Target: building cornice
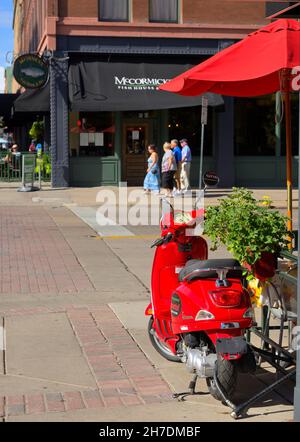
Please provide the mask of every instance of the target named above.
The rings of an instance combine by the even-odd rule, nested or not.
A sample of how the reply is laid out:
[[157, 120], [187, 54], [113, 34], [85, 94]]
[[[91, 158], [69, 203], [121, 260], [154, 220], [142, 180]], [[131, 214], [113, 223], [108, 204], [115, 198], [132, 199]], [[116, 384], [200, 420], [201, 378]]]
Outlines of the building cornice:
[[178, 37], [183, 38], [218, 38], [241, 39], [258, 28], [265, 23], [240, 25], [232, 24], [182, 24], [148, 23], [122, 23], [100, 22], [94, 18], [88, 18], [66, 17], [58, 20], [56, 24], [57, 28], [57, 35], [78, 36], [105, 36], [110, 37], [114, 36], [125, 37], [149, 37], [172, 38]]

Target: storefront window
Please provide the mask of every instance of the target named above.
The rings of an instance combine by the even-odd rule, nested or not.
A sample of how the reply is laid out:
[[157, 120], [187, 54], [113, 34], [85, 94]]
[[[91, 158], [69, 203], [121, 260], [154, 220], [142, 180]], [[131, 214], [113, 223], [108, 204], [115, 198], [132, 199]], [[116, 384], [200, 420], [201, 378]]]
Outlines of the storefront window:
[[275, 95], [267, 95], [269, 96], [250, 98], [235, 98], [235, 155], [240, 156], [271, 156], [276, 154], [275, 114], [276, 108], [276, 100]]
[[128, 0], [99, 0], [99, 21], [129, 21], [129, 13]]
[[[193, 154], [195, 156], [200, 156], [201, 140], [201, 106], [194, 107], [170, 109], [169, 113], [169, 121], [168, 125], [169, 129], [169, 140], [187, 138]], [[205, 127], [204, 150], [204, 156], [213, 156], [213, 110], [209, 107], [208, 116], [208, 123]]]
[[136, 155], [145, 154], [146, 150], [147, 129], [146, 125], [134, 126], [130, 125], [126, 127], [126, 135], [125, 133], [126, 140], [126, 154], [129, 155]]
[[178, 23], [178, 0], [149, 0], [149, 22], [165, 22]]
[[114, 115], [112, 112], [86, 113], [81, 112], [76, 120], [73, 114], [70, 119], [71, 125], [70, 131], [72, 140], [76, 137], [76, 142], [72, 141], [71, 151], [71, 156], [94, 156], [99, 157], [114, 156], [115, 128]]

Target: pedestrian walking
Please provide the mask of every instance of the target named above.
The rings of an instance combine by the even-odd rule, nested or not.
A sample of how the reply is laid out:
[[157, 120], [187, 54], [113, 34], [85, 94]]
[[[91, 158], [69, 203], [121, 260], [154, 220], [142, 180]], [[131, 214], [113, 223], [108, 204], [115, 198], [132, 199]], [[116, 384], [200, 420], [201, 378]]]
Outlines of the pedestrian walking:
[[171, 148], [171, 143], [167, 142], [163, 145], [163, 148], [165, 153], [162, 162], [162, 186], [166, 191], [166, 196], [170, 197], [172, 196], [172, 192], [174, 185], [174, 175], [177, 169], [176, 160]]
[[179, 143], [177, 139], [172, 139], [171, 144], [172, 151], [175, 157], [177, 168], [174, 178], [175, 178], [175, 182], [176, 186], [174, 188], [173, 193], [174, 191], [174, 196], [180, 194], [181, 192], [181, 171], [182, 165], [181, 167], [182, 161], [182, 152], [180, 146], [179, 148]]
[[159, 160], [156, 147], [154, 144], [148, 145], [148, 149], [149, 155], [147, 174], [144, 181], [144, 189], [145, 193], [150, 193], [151, 191], [157, 193], [161, 192], [160, 191], [160, 173], [159, 166], [158, 162]]
[[182, 157], [181, 178], [181, 190], [185, 193], [189, 191], [190, 191], [190, 175], [192, 156], [191, 150], [188, 144], [188, 140], [186, 139], [181, 139], [180, 143], [182, 147]]

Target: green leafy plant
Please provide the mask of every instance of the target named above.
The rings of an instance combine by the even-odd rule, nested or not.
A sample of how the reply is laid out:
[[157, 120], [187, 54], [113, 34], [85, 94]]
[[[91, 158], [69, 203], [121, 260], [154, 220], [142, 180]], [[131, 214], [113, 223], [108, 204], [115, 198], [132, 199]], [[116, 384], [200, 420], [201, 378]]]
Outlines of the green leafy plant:
[[233, 188], [233, 193], [224, 199], [219, 200], [219, 205], [208, 207], [206, 213], [205, 229], [204, 233], [211, 239], [212, 243], [211, 249], [215, 250], [222, 244], [226, 246], [228, 250], [241, 264], [246, 263], [252, 267], [261, 257], [263, 252], [267, 252], [277, 254], [281, 249], [286, 249], [289, 242], [288, 237], [289, 233], [286, 226], [287, 218], [277, 210], [273, 210], [268, 206], [261, 206], [258, 201], [254, 198], [253, 193], [247, 189], [241, 188]]
[[44, 133], [44, 122], [42, 121], [35, 121], [32, 125], [31, 129], [29, 131], [29, 136], [38, 143], [39, 141], [40, 143], [43, 139]]
[[37, 175], [39, 173], [39, 169], [41, 169], [41, 173], [43, 177], [49, 177], [47, 176], [51, 175], [51, 160], [50, 155], [46, 154], [44, 154], [40, 157], [37, 157], [36, 162], [36, 169], [35, 171]]

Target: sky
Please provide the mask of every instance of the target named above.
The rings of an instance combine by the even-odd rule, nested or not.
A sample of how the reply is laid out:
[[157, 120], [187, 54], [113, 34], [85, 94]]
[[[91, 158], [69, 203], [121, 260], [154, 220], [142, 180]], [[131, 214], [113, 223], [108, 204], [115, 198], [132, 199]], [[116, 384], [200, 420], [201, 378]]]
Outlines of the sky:
[[[0, 92], [4, 90], [4, 69], [1, 69], [10, 64], [6, 62], [6, 54], [13, 50], [13, 32], [12, 28], [13, 10], [13, 0], [0, 0]], [[9, 61], [12, 58], [10, 53]]]

